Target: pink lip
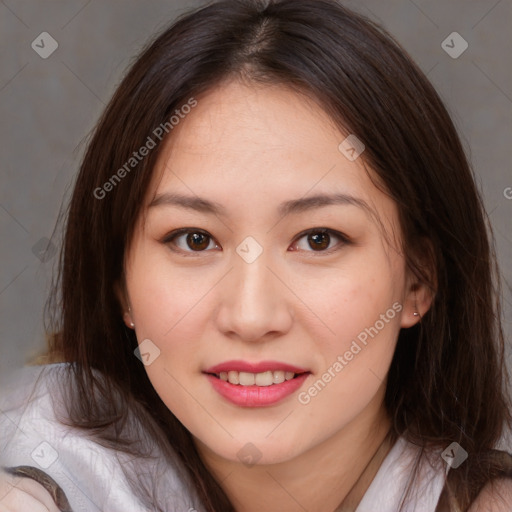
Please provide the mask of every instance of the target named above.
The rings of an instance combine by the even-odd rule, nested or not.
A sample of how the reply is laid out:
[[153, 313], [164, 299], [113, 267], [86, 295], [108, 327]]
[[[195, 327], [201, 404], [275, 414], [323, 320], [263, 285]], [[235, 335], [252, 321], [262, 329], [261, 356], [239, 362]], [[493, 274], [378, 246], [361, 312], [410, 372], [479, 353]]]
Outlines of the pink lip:
[[221, 363], [204, 370], [204, 373], [218, 374], [222, 372], [236, 371], [241, 372], [256, 373], [260, 373], [268, 371], [287, 371], [299, 374], [308, 372], [308, 370], [280, 362], [272, 361], [264, 361], [257, 363], [251, 363], [239, 360], [232, 360]]
[[[250, 386], [234, 385], [213, 375], [206, 375], [215, 390], [223, 397], [235, 405], [245, 407], [263, 407], [272, 405], [277, 403], [293, 393], [299, 388], [311, 373], [307, 372], [280, 384], [273, 384], [269, 386]], [[217, 371], [213, 371], [210, 373], [217, 373]], [[217, 366], [212, 368], [216, 370]], [[260, 371], [254, 373], [259, 373]]]

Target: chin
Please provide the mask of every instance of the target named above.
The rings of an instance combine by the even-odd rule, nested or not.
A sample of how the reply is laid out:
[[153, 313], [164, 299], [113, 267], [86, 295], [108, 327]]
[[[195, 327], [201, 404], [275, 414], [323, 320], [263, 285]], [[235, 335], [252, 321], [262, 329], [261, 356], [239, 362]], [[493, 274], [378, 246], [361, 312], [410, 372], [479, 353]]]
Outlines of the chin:
[[[233, 452], [230, 453], [230, 459], [236, 462], [241, 462], [244, 464], [270, 465], [288, 462], [301, 454], [302, 450], [298, 449], [298, 445], [290, 436], [286, 436], [286, 440], [282, 439], [278, 439], [270, 440], [263, 437], [251, 440], [246, 437], [245, 441], [236, 443], [235, 455], [233, 459]], [[247, 464], [247, 458], [250, 464]]]

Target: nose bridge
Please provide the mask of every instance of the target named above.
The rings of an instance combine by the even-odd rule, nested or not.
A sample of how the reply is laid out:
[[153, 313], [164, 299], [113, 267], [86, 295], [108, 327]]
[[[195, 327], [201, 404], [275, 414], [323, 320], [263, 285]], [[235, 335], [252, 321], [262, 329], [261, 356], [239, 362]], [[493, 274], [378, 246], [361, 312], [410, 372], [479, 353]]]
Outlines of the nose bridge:
[[242, 259], [235, 263], [234, 274], [234, 278], [238, 287], [238, 292], [248, 305], [251, 300], [258, 301], [261, 299], [267, 304], [270, 297], [270, 289], [274, 287], [270, 279], [272, 275], [268, 268], [269, 263], [267, 251], [259, 256], [256, 260], [249, 263]]
[[287, 300], [282, 286], [268, 267], [272, 268], [269, 252], [263, 251], [254, 261], [248, 262], [241, 256], [234, 254], [233, 268], [229, 275], [229, 280], [223, 289], [220, 312], [218, 318], [220, 328], [225, 332], [234, 332], [241, 338], [253, 340], [260, 339], [268, 332], [288, 330], [290, 323], [290, 318]]

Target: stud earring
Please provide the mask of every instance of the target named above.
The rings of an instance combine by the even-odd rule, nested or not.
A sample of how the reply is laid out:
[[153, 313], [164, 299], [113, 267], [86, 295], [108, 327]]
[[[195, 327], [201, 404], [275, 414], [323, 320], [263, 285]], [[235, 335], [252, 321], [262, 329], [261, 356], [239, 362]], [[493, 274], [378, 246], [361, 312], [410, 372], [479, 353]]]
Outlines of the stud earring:
[[418, 317], [420, 316], [419, 312], [417, 310], [417, 300], [416, 293], [415, 291], [414, 298], [414, 307], [415, 311], [413, 312], [413, 316]]
[[135, 325], [131, 319], [130, 313], [131, 315], [131, 310], [129, 307], [129, 312], [125, 312], [124, 315], [125, 322], [129, 324], [129, 327], [134, 328], [135, 326]]

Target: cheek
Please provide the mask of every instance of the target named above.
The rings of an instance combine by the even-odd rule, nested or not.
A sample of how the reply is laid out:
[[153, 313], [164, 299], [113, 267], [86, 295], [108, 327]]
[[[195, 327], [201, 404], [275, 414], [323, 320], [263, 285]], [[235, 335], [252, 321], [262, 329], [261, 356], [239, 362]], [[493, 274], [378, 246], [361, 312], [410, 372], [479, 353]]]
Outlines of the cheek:
[[151, 247], [146, 249], [142, 243], [127, 271], [127, 289], [135, 316], [134, 321], [138, 338], [145, 337], [154, 338], [163, 342], [168, 338], [172, 337], [174, 333], [189, 326], [188, 317], [199, 314], [201, 310], [198, 306], [208, 284], [205, 273], [199, 270], [195, 272], [175, 268], [170, 264], [166, 254], [161, 248], [156, 249]]
[[379, 267], [368, 262], [363, 264], [345, 269], [341, 272], [333, 272], [332, 279], [323, 279], [321, 287], [309, 287], [307, 296], [311, 308], [328, 328], [327, 332], [331, 335], [326, 337], [340, 342], [333, 342], [336, 349], [342, 348], [339, 344], [355, 339], [358, 335], [378, 322], [377, 329], [389, 331], [388, 326], [393, 325], [395, 332], [399, 322], [398, 305], [393, 308], [393, 304], [401, 302], [400, 283], [402, 278], [396, 270], [389, 267]]
[[332, 404], [343, 403], [348, 416], [372, 398], [384, 381], [393, 356], [400, 327], [400, 313], [403, 308], [401, 290], [403, 277], [399, 260], [387, 263], [381, 256], [373, 261], [360, 259], [329, 280], [325, 280], [322, 294], [318, 291], [311, 296], [316, 314], [329, 329], [321, 329], [325, 334], [319, 337], [317, 332], [310, 331], [310, 338], [315, 340], [316, 348], [322, 355], [320, 372], [302, 397], [302, 403], [316, 401], [315, 410], [327, 420], [331, 416]]
[[324, 302], [324, 321], [334, 333], [328, 332], [320, 338], [310, 333], [311, 338], [316, 340], [316, 348], [322, 355], [319, 372], [313, 376], [305, 389], [299, 396], [299, 401], [306, 410], [313, 429], [323, 432], [326, 424], [333, 431], [348, 423], [364, 409], [385, 386], [385, 379], [393, 356], [400, 327], [400, 312], [402, 308], [399, 295], [394, 291], [391, 280], [367, 273], [365, 279], [350, 278], [331, 283], [329, 287], [329, 300]]
[[198, 341], [200, 337], [199, 332], [204, 326], [202, 319], [206, 313], [204, 304], [200, 299], [206, 293], [197, 283], [191, 282], [185, 272], [173, 270], [164, 255], [141, 251], [132, 261], [126, 275], [128, 292], [134, 314], [135, 329], [141, 352], [145, 343], [150, 340], [151, 363], [144, 366], [152, 385], [157, 393], [170, 410], [182, 421], [198, 416], [202, 417], [201, 409], [190, 397], [189, 390], [194, 379], [200, 378], [197, 368]]

